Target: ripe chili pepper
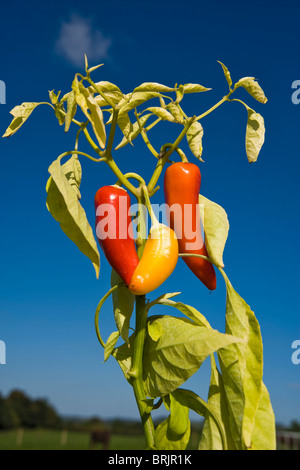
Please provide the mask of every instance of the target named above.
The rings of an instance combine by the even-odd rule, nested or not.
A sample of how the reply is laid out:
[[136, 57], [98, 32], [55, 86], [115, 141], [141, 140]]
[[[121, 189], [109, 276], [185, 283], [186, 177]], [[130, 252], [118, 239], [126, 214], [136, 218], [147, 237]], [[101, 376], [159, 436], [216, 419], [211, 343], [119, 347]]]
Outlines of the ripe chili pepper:
[[133, 274], [139, 262], [139, 259], [136, 250], [131, 221], [130, 210], [130, 198], [126, 190], [118, 186], [104, 186], [99, 189], [95, 196], [96, 224], [96, 234], [100, 245], [108, 261], [112, 267], [119, 275], [126, 284], [129, 284]]
[[[198, 205], [198, 201], [201, 183], [201, 174], [198, 166], [194, 164], [186, 162], [179, 162], [171, 165], [165, 172], [164, 185], [165, 199], [170, 217], [170, 227], [174, 230], [177, 235], [180, 253], [191, 253], [208, 256], [207, 250], [202, 235], [201, 230], [200, 213]], [[198, 277], [209, 290], [214, 290], [216, 287], [216, 275], [213, 265], [208, 261], [204, 259], [196, 257], [183, 257], [183, 259], [192, 272]], [[197, 242], [197, 248], [189, 247], [189, 244], [193, 244]], [[172, 212], [172, 205], [176, 212]], [[194, 234], [193, 238], [190, 236]]]
[[146, 242], [142, 256], [129, 285], [129, 290], [136, 295], [144, 295], [158, 288], [171, 274], [175, 268], [178, 258], [178, 242], [175, 232], [165, 225], [161, 224], [154, 224], [151, 229], [149, 236]]

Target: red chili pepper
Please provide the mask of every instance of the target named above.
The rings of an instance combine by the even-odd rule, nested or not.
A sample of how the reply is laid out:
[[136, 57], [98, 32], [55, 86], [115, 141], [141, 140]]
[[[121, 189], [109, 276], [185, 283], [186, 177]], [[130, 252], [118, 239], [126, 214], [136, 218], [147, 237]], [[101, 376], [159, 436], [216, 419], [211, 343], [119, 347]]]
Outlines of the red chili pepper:
[[133, 274], [139, 262], [134, 239], [130, 213], [131, 202], [128, 193], [122, 188], [118, 186], [104, 186], [99, 189], [95, 196], [96, 224], [96, 234], [100, 245], [108, 261], [112, 267], [119, 275], [125, 283], [129, 285]]
[[[165, 200], [167, 205], [170, 209], [170, 226], [175, 232], [178, 239], [179, 249], [179, 253], [190, 253], [208, 256], [207, 250], [202, 235], [201, 230], [200, 213], [198, 204], [201, 181], [201, 174], [198, 166], [194, 164], [186, 162], [179, 162], [171, 165], [166, 171], [164, 181]], [[216, 275], [213, 265], [208, 261], [204, 259], [196, 257], [182, 257], [186, 264], [191, 270], [203, 283], [208, 289], [213, 290], [216, 288]], [[193, 244], [198, 242], [197, 248], [189, 247], [189, 244]], [[174, 213], [171, 206], [176, 210], [176, 205], [178, 210]], [[193, 238], [191, 238], [193, 232]]]

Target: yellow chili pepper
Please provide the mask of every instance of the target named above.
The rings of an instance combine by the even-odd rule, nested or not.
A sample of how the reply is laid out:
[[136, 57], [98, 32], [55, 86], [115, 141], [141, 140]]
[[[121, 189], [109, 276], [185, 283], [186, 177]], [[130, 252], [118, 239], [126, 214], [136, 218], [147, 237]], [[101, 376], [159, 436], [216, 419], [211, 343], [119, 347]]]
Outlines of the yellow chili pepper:
[[150, 233], [145, 245], [144, 251], [139, 263], [134, 272], [129, 285], [129, 290], [136, 295], [144, 295], [158, 288], [171, 274], [175, 268], [178, 258], [178, 242], [174, 231], [165, 225], [161, 224], [156, 224], [151, 227]]

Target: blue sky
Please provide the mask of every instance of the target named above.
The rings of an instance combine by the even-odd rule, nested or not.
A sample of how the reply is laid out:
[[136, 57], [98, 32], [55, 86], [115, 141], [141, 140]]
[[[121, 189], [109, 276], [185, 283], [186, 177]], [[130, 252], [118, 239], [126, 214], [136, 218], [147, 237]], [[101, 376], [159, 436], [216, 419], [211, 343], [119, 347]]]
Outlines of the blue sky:
[[[190, 114], [199, 114], [214, 104], [227, 93], [227, 86], [218, 59], [227, 65], [234, 81], [245, 76], [256, 76], [269, 99], [264, 106], [239, 89], [237, 96], [265, 117], [266, 139], [257, 163], [249, 165], [245, 152], [246, 110], [237, 103], [227, 103], [203, 120], [204, 129], [202, 175], [202, 194], [225, 207], [230, 223], [230, 231], [224, 255], [225, 269], [233, 285], [255, 312], [261, 326], [264, 346], [264, 380], [270, 392], [277, 422], [289, 423], [293, 419], [300, 421], [300, 367], [291, 362], [292, 342], [300, 339], [299, 301], [299, 147], [300, 107], [292, 103], [292, 81], [300, 79], [299, 60], [299, 1], [252, 1], [251, 5], [235, 1], [188, 2], [91, 1], [87, 3], [66, 0], [65, 2], [11, 1], [1, 6], [0, 31], [0, 79], [6, 83], [6, 104], [0, 104], [1, 136], [10, 122], [9, 110], [25, 101], [48, 101], [48, 90], [69, 91], [75, 72], [83, 72], [83, 52], [87, 53], [91, 65], [105, 64], [95, 75], [95, 79], [112, 81], [127, 93], [142, 82], [153, 81], [169, 85], [192, 82], [211, 87], [212, 91], [187, 98], [182, 103]], [[131, 390], [113, 359], [103, 364], [103, 352], [97, 341], [93, 326], [94, 312], [100, 299], [109, 288], [109, 266], [101, 253], [101, 278], [96, 279], [92, 265], [65, 236], [47, 211], [45, 187], [48, 177], [48, 167], [60, 153], [73, 147], [74, 129], [65, 135], [48, 106], [37, 108], [23, 128], [11, 138], [0, 141], [1, 169], [0, 199], [1, 203], [0, 340], [5, 341], [7, 350], [7, 365], [0, 365], [0, 391], [5, 394], [13, 388], [21, 388], [33, 397], [47, 397], [61, 414], [137, 417], [138, 413]], [[198, 308], [215, 328], [224, 331], [225, 288], [219, 275], [217, 290], [211, 294], [191, 276], [181, 261], [175, 271], [157, 293], [181, 291], [180, 300]], [[115, 183], [115, 176], [105, 167], [83, 159], [82, 202], [92, 227], [94, 223], [93, 195], [101, 185]], [[148, 178], [155, 165], [155, 160], [138, 138], [134, 146], [120, 150], [115, 159], [122, 170], [137, 172]], [[205, 399], [208, 387], [209, 364], [205, 364], [189, 382], [189, 386]], [[152, 135], [157, 148], [175, 136], [173, 127], [166, 125]], [[103, 311], [103, 336], [107, 337], [114, 328], [109, 301]], [[154, 203], [163, 203], [163, 194], [161, 190], [156, 194]]]

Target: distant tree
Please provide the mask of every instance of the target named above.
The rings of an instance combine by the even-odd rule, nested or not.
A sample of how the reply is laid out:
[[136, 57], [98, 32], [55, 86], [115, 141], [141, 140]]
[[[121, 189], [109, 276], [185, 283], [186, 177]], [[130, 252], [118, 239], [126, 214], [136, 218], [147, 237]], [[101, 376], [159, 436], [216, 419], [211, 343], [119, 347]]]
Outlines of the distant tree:
[[0, 430], [4, 430], [13, 428], [17, 427], [20, 423], [18, 417], [18, 416], [14, 410], [5, 398], [0, 395]]
[[8, 405], [14, 412], [18, 418], [20, 426], [33, 428], [38, 427], [55, 428], [60, 427], [61, 419], [51, 405], [49, 405], [45, 399], [41, 399], [33, 400], [20, 390], [13, 390], [9, 395], [6, 401]]
[[290, 424], [290, 430], [294, 432], [300, 432], [300, 423], [298, 421], [294, 420], [292, 420]]
[[37, 399], [39, 400], [32, 401], [29, 410], [29, 419], [31, 423], [31, 427], [59, 428], [61, 424], [61, 419], [56, 412], [52, 406], [48, 404], [48, 402], [44, 399]]
[[29, 410], [31, 403], [31, 399], [23, 392], [19, 390], [12, 390], [7, 399], [7, 403], [14, 411], [18, 417], [20, 425], [23, 427], [31, 427], [31, 423]]

